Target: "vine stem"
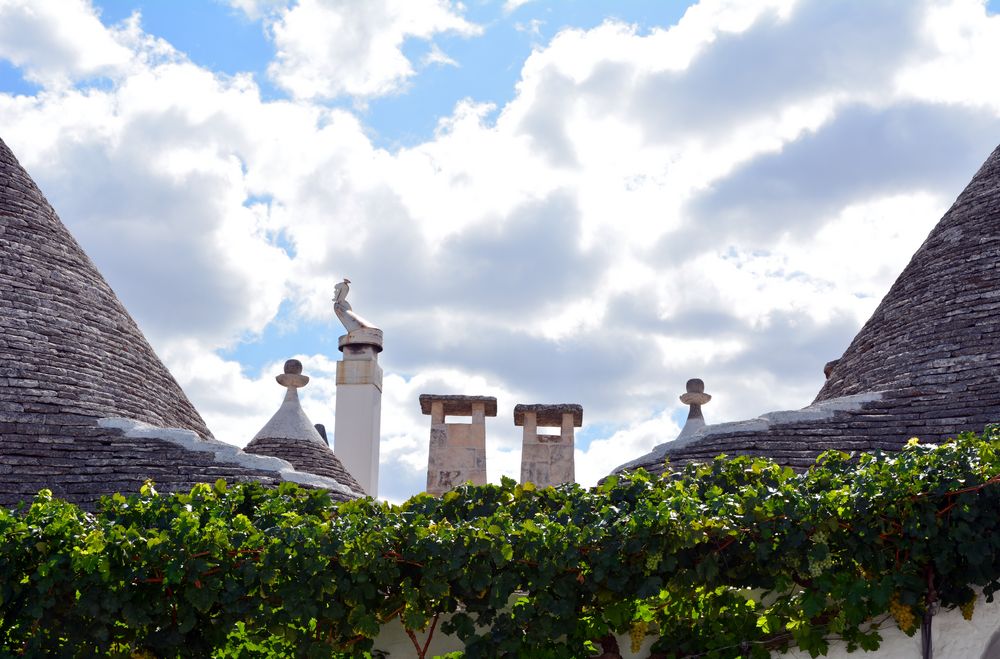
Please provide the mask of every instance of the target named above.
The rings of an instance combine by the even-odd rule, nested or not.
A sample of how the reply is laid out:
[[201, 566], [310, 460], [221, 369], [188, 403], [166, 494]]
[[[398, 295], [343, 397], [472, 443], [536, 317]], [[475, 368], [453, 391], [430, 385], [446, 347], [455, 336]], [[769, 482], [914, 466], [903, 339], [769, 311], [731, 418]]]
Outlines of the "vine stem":
[[932, 630], [933, 610], [938, 598], [935, 586], [935, 572], [932, 564], [928, 564], [925, 570], [927, 585], [926, 604], [921, 627], [921, 637], [922, 659], [933, 659], [933, 643]]
[[432, 623], [425, 641], [422, 647], [419, 643], [413, 630], [406, 628], [404, 628], [408, 637], [409, 637], [417, 653], [417, 659], [425, 659], [439, 619], [439, 614], [435, 614], [432, 619]]

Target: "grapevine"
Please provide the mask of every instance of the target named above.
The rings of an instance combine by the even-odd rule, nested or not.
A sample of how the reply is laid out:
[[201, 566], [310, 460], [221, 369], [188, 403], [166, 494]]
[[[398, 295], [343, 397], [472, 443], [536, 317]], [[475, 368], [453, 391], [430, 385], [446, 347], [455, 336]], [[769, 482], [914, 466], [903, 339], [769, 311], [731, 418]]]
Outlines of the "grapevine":
[[654, 657], [738, 654], [760, 658], [790, 647], [821, 655], [835, 637], [852, 649], [877, 650], [881, 639], [872, 621], [890, 613], [902, 631], [914, 634], [928, 607], [959, 608], [969, 620], [979, 591], [989, 598], [1000, 589], [1000, 430], [990, 425], [981, 435], [967, 434], [937, 446], [909, 443], [897, 454], [852, 456], [830, 451], [801, 474], [762, 458], [724, 458], [671, 470], [661, 477], [641, 472], [609, 478], [600, 487], [533, 488], [505, 479], [500, 485], [463, 486], [439, 498], [419, 495], [398, 506], [367, 499], [335, 504], [325, 492], [286, 484], [270, 490], [256, 483], [197, 485], [189, 493], [165, 495], [148, 483], [137, 494], [107, 496], [92, 513], [43, 492], [16, 510], [0, 509], [0, 656], [262, 657], [266, 656], [375, 657], [379, 632], [387, 625], [402, 626], [420, 653], [434, 633], [456, 636], [469, 659], [515, 656], [570, 658], [585, 656], [608, 634], [629, 635], [635, 648], [652, 635]]

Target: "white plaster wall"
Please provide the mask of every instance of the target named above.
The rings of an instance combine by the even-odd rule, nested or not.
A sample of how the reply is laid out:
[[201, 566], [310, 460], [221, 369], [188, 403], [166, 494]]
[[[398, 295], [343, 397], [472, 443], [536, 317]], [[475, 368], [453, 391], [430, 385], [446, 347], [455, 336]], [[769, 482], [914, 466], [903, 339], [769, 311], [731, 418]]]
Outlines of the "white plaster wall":
[[[406, 634], [399, 620], [395, 619], [388, 624], [383, 626], [380, 633], [375, 642], [374, 649], [380, 650], [387, 653], [389, 659], [407, 658], [416, 656], [412, 642]], [[463, 645], [456, 637], [443, 635], [439, 629], [435, 631], [427, 658], [465, 649]], [[631, 653], [629, 636], [626, 634], [617, 638], [622, 659], [641, 659], [649, 656], [649, 650], [656, 639], [648, 636], [638, 653]], [[426, 634], [416, 633], [417, 639], [422, 646], [426, 639]]]
[[[1000, 599], [988, 605], [981, 596], [976, 605], [972, 621], [966, 621], [959, 610], [941, 611], [935, 616], [933, 626], [933, 659], [1000, 659], [1000, 652], [995, 648], [993, 653], [984, 655], [993, 636], [1000, 628]], [[842, 643], [832, 643], [827, 656], [831, 659], [863, 659], [867, 657], [882, 659], [921, 659], [919, 630], [910, 638], [897, 629], [891, 617], [881, 627], [882, 642], [878, 651], [871, 654], [859, 650], [849, 654]], [[394, 620], [383, 627], [374, 648], [386, 652], [391, 659], [416, 656], [412, 643], [398, 620]], [[457, 638], [444, 635], [439, 628], [434, 634], [428, 657], [461, 650], [463, 646]], [[655, 638], [648, 636], [638, 653], [631, 653], [629, 635], [618, 636], [620, 652], [623, 659], [641, 659], [647, 657]], [[808, 659], [808, 652], [793, 651], [773, 656], [785, 659]], [[418, 642], [423, 645], [427, 635], [417, 633]]]
[[[988, 604], [982, 596], [976, 603], [973, 619], [966, 621], [959, 610], [941, 611], [934, 617], [932, 628], [934, 659], [1000, 659], [1000, 654], [984, 655], [994, 633], [1000, 628], [1000, 600]], [[883, 640], [878, 651], [874, 653], [865, 653], [858, 651], [849, 654], [842, 643], [832, 644], [827, 656], [833, 659], [860, 659], [866, 656], [876, 656], [880, 659], [921, 659], [921, 639], [919, 629], [911, 638], [902, 633], [891, 618], [881, 625], [880, 632]], [[791, 651], [781, 656], [790, 659], [806, 659], [810, 655], [805, 652]]]
[[347, 470], [359, 483], [370, 496], [377, 496], [378, 484], [381, 400], [381, 391], [373, 384], [338, 384], [337, 388], [333, 445], [334, 452]]

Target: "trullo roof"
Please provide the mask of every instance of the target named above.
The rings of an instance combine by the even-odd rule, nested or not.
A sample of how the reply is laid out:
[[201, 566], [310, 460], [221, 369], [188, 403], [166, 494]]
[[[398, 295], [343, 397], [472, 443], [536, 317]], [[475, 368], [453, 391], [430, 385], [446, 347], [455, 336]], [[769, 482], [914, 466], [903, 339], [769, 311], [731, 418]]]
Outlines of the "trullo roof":
[[6, 144], [0, 139], [0, 505], [11, 506], [45, 488], [66, 499], [91, 507], [102, 494], [136, 491], [146, 478], [154, 479], [162, 491], [184, 490], [196, 483], [225, 478], [230, 481], [255, 479], [269, 484], [290, 480], [329, 489], [340, 500], [358, 496], [335, 478], [300, 472], [286, 461], [246, 454], [233, 446], [214, 440], [206, 425], [94, 265], [68, 231]]
[[840, 359], [833, 363], [826, 382], [811, 406], [799, 411], [770, 413], [749, 421], [706, 426], [686, 440], [664, 443], [649, 453], [615, 470], [640, 467], [659, 472], [668, 457], [672, 463], [707, 460], [721, 453], [767, 456], [790, 466], [805, 467], [821, 452], [828, 449], [848, 451], [896, 450], [912, 436], [934, 443], [966, 430], [980, 431], [986, 423], [1000, 422], [1000, 148], [995, 150], [930, 234]]

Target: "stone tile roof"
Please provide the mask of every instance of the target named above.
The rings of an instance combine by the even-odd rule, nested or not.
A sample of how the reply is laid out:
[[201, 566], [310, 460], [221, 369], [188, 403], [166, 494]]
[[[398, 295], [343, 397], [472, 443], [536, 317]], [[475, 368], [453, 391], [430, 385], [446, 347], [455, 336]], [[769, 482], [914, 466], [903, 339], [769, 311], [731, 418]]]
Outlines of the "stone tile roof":
[[[297, 472], [284, 461], [249, 456], [232, 446], [214, 441], [204, 422], [157, 356], [121, 303], [5, 144], [0, 139], [0, 505], [11, 506], [44, 488], [90, 508], [102, 494], [136, 491], [148, 477], [155, 480], [162, 491], [186, 490], [195, 482], [257, 480], [271, 485], [285, 479], [331, 489], [331, 495], [342, 500], [356, 496], [339, 483], [357, 484], [351, 479], [331, 475], [336, 481]], [[128, 431], [105, 424], [109, 418], [149, 424], [150, 428]]]
[[237, 465], [216, 462], [211, 453], [191, 451], [163, 439], [147, 438], [128, 438], [121, 429], [101, 427], [91, 420], [81, 425], [1, 424], [5, 428], [16, 427], [14, 431], [0, 429], [0, 505], [10, 507], [35, 496], [43, 487], [52, 490], [55, 496], [69, 500], [91, 509], [101, 495], [117, 492], [135, 493], [146, 479], [154, 479], [158, 491], [187, 491], [197, 482], [213, 482], [219, 478], [232, 482], [254, 480], [273, 486], [283, 480], [274, 471], [254, 470]]
[[257, 437], [244, 448], [244, 452], [260, 455], [276, 457], [287, 461], [299, 471], [329, 477], [346, 486], [359, 497], [367, 494], [362, 487], [348, 471], [330, 448], [307, 440]]
[[536, 425], [544, 427], [560, 427], [562, 423], [562, 415], [566, 413], [573, 414], [573, 427], [582, 427], [583, 409], [580, 404], [517, 404], [514, 408], [513, 415], [515, 426], [524, 426], [524, 414], [532, 412], [536, 414]]
[[990, 156], [912, 258], [872, 316], [840, 358], [828, 366], [828, 379], [811, 406], [798, 412], [775, 413], [747, 422], [704, 426], [685, 441], [669, 442], [615, 470], [640, 467], [660, 472], [667, 457], [673, 464], [710, 459], [720, 453], [766, 456], [793, 467], [807, 467], [821, 451], [832, 449], [851, 451], [896, 450], [912, 436], [933, 443], [967, 430], [979, 431], [987, 423], [1000, 421], [1000, 146]]
[[79, 415], [132, 418], [156, 425], [190, 429], [208, 438], [212, 434], [96, 268], [72, 236], [6, 145], [0, 140], [0, 402], [2, 412], [50, 420], [51, 415]]
[[448, 416], [471, 416], [473, 404], [480, 403], [484, 405], [484, 416], [495, 417], [497, 413], [497, 398], [489, 396], [449, 395], [437, 394], [421, 394], [419, 398], [422, 414], [431, 415], [432, 404], [440, 401], [443, 405], [444, 414]]

